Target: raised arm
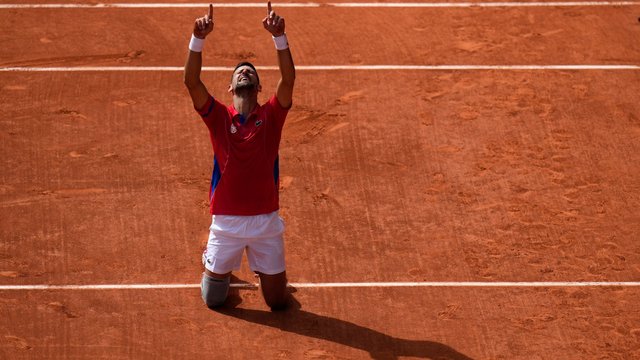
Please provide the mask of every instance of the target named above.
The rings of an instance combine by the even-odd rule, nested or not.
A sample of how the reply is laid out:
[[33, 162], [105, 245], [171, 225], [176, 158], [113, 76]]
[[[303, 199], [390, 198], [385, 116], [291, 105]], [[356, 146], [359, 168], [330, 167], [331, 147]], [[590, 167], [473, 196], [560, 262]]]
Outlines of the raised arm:
[[281, 106], [288, 109], [292, 103], [292, 98], [295, 79], [295, 69], [285, 32], [285, 20], [276, 14], [272, 9], [270, 0], [267, 5], [267, 15], [263, 20], [263, 25], [265, 29], [271, 33], [276, 45], [278, 59], [278, 63], [281, 76], [276, 89], [276, 96]]
[[184, 82], [189, 92], [195, 108], [200, 109], [205, 105], [209, 97], [209, 93], [200, 78], [202, 63], [202, 48], [204, 44], [204, 40], [208, 34], [212, 32], [214, 26], [213, 19], [213, 7], [210, 3], [209, 8], [209, 13], [204, 16], [195, 20], [192, 38], [189, 48], [189, 52], [185, 66], [184, 73]]

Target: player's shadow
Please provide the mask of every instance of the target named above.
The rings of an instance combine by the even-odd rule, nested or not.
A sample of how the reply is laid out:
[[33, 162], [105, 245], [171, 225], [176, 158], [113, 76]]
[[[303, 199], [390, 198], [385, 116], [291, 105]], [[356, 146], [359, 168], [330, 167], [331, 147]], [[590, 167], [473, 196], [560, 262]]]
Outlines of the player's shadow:
[[471, 358], [442, 343], [425, 340], [411, 340], [398, 338], [346, 321], [309, 312], [302, 310], [298, 302], [293, 298], [293, 304], [287, 310], [276, 312], [237, 308], [232, 305], [217, 310], [218, 312], [235, 318], [305, 336], [326, 340], [369, 352], [373, 359], [395, 359], [400, 356], [435, 359], [470, 360]]
[[[239, 289], [237, 287], [229, 288], [229, 291], [224, 307], [228, 309], [234, 308], [242, 303], [242, 298], [241, 298]], [[248, 282], [240, 279], [235, 275], [233, 273], [231, 276], [231, 283], [237, 284], [248, 285], [252, 284]]]

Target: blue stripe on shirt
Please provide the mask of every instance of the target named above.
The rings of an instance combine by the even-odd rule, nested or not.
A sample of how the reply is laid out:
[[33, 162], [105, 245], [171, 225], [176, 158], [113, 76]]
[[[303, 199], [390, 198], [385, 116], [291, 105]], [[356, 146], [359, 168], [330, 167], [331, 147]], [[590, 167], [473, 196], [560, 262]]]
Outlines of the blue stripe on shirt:
[[201, 115], [203, 117], [207, 117], [211, 112], [213, 108], [215, 101], [212, 96], [211, 101], [211, 103], [206, 113]]
[[274, 182], [276, 186], [276, 188], [278, 187], [279, 173], [279, 154], [276, 158], [274, 165]]
[[212, 174], [211, 183], [211, 187], [210, 196], [212, 197], [215, 190], [221, 178], [221, 173], [216, 156], [214, 156], [213, 172]]

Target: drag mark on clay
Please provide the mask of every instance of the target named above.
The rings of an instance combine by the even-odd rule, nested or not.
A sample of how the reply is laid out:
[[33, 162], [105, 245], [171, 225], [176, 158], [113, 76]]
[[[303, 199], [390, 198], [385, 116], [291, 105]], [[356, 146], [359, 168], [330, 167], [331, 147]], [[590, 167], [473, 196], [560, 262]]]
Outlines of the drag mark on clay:
[[327, 132], [333, 132], [340, 129], [345, 127], [349, 125], [349, 123], [347, 122], [342, 122], [334, 126], [327, 130]]
[[11, 344], [17, 348], [23, 350], [28, 350], [32, 348], [24, 338], [19, 337], [11, 335], [5, 335], [4, 337], [7, 341], [10, 345]]
[[47, 307], [53, 311], [64, 315], [68, 318], [78, 318], [78, 316], [69, 310], [67, 306], [59, 302], [52, 302], [47, 304]]
[[460, 308], [460, 306], [456, 304], [450, 304], [446, 306], [446, 308], [438, 313], [438, 317], [439, 319], [448, 320], [457, 318], [456, 314]]
[[43, 190], [34, 195], [21, 198], [2, 201], [0, 203], [0, 207], [21, 206], [41, 201], [43, 196], [59, 198], [64, 198], [89, 196], [108, 193], [109, 189], [99, 188], [89, 188], [85, 189], [69, 189], [47, 190]]
[[3, 90], [14, 91], [18, 91], [27, 90], [28, 87], [25, 85], [5, 85], [3, 88]]
[[58, 114], [67, 115], [73, 118], [77, 118], [82, 119], [84, 120], [88, 118], [88, 117], [75, 110], [72, 110], [64, 108], [59, 110], [56, 113]]
[[15, 271], [0, 271], [0, 276], [3, 277], [12, 278], [16, 278], [20, 276], [20, 273], [19, 273]]
[[335, 101], [336, 105], [343, 105], [348, 104], [358, 99], [363, 98], [363, 93], [365, 93], [361, 90], [357, 91], [351, 91], [346, 93]]

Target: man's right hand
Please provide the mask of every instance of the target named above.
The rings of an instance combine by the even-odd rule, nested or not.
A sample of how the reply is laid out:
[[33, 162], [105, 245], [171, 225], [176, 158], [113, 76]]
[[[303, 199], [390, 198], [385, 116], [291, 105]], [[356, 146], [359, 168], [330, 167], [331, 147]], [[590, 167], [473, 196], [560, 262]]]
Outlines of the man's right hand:
[[212, 32], [214, 27], [213, 16], [213, 7], [211, 3], [209, 6], [209, 13], [203, 17], [196, 19], [193, 32], [194, 36], [201, 39], [205, 39], [208, 34]]

